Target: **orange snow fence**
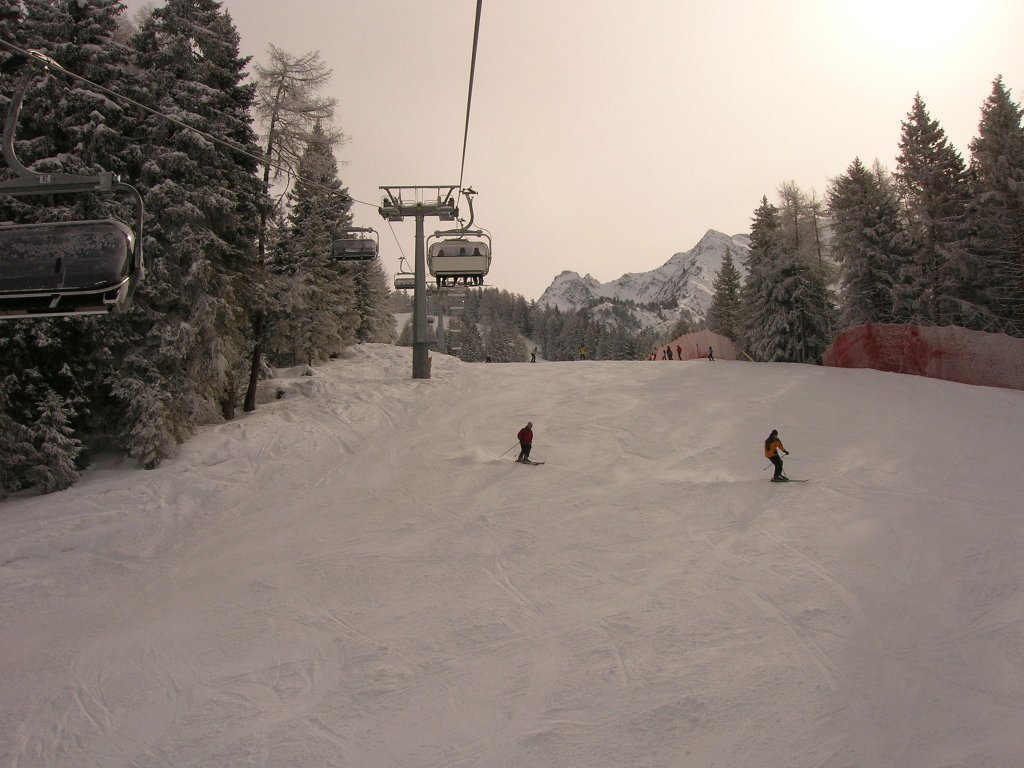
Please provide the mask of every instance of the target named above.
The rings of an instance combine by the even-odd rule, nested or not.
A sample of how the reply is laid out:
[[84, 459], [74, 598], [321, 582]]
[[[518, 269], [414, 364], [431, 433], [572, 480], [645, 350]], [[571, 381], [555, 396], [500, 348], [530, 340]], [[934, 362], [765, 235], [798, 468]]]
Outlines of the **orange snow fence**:
[[955, 326], [934, 327], [890, 324], [865, 324], [845, 330], [825, 352], [823, 363], [828, 366], [848, 368], [869, 368], [883, 371], [910, 374], [970, 384], [1024, 390], [1024, 340], [1005, 335], [974, 331]]

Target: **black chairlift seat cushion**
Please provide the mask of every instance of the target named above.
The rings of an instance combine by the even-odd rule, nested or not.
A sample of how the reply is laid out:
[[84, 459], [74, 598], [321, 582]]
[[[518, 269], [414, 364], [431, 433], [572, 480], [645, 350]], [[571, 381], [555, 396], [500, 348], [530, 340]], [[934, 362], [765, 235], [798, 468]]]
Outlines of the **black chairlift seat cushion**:
[[132, 274], [135, 236], [131, 229], [116, 220], [83, 221], [1, 226], [0, 231], [0, 296], [11, 295], [88, 292], [102, 292], [121, 284]]
[[377, 241], [367, 238], [346, 238], [333, 241], [332, 250], [333, 258], [343, 261], [356, 260], [369, 260], [374, 258], [378, 252]]

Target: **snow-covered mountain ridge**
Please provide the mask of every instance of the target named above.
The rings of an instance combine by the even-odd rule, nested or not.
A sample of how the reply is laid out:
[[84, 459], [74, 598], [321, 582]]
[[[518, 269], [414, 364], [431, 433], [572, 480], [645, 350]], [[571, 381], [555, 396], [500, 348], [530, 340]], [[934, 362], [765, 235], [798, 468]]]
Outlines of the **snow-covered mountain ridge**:
[[574, 271], [564, 271], [556, 277], [538, 300], [538, 304], [554, 306], [564, 310], [572, 310], [587, 306], [602, 298], [644, 304], [653, 303], [667, 305], [677, 302], [680, 308], [685, 308], [697, 319], [704, 318], [711, 303], [713, 295], [713, 283], [727, 252], [731, 253], [735, 265], [742, 275], [744, 271], [743, 264], [749, 249], [749, 237], [744, 234], [729, 236], [715, 230], [709, 230], [691, 250], [676, 253], [662, 266], [647, 272], [627, 273], [612, 281], [603, 284], [589, 274], [582, 277]]

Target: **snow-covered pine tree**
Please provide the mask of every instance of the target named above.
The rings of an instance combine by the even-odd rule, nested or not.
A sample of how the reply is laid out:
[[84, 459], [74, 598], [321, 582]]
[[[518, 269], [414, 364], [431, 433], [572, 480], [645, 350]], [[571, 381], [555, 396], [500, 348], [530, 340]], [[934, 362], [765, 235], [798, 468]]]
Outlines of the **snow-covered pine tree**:
[[[131, 455], [141, 458], [164, 455], [164, 446], [188, 436], [196, 424], [230, 416], [248, 375], [250, 345], [248, 312], [257, 275], [255, 241], [260, 213], [268, 203], [257, 171], [259, 150], [249, 117], [255, 89], [245, 82], [247, 59], [239, 56], [239, 37], [230, 18], [216, 0], [169, 0], [146, 17], [132, 41], [139, 67], [135, 88], [137, 99], [183, 121], [204, 134], [154, 115], [148, 116], [138, 134], [141, 155], [140, 181], [147, 204], [147, 277], [137, 294], [137, 308], [128, 318], [136, 335], [134, 364], [116, 372], [126, 381], [114, 383], [117, 392], [133, 392], [139, 382], [160, 388], [170, 418], [157, 408], [149, 415], [122, 402], [122, 413], [158, 419], [148, 426], [123, 421], [121, 430]], [[207, 136], [217, 137], [228, 145], [213, 142]]]
[[751, 236], [751, 249], [748, 258], [748, 276], [741, 293], [743, 300], [742, 326], [745, 352], [757, 361], [817, 363], [830, 342], [834, 323], [834, 305], [826, 283], [828, 272], [820, 258], [813, 225], [809, 225], [803, 196], [794, 185], [783, 185], [779, 192], [784, 206], [782, 212], [764, 198], [755, 213]]
[[25, 48], [26, 41], [22, 39], [21, 33], [24, 29], [24, 22], [23, 17], [24, 9], [22, 0], [0, 0], [0, 38]]
[[[110, 421], [107, 378], [120, 356], [121, 325], [111, 317], [6, 322], [0, 344], [0, 378], [16, 373], [8, 390], [9, 417], [26, 429], [37, 420], [37, 403], [44, 401], [52, 389], [69, 408], [76, 430], [102, 431]], [[97, 90], [55, 73], [34, 78], [26, 95], [17, 128], [17, 154], [22, 161], [37, 171], [92, 175], [104, 170], [126, 175], [136, 154], [128, 138], [135, 119], [115, 100]], [[90, 3], [57, 3], [46, 0], [27, 0], [22, 7], [5, 3], [0, 9], [0, 35], [24, 47], [42, 50], [69, 70], [114, 91], [123, 89], [126, 75], [132, 68], [133, 51], [118, 41], [116, 33], [124, 7], [119, 1], [101, 0]], [[65, 195], [50, 197], [0, 198], [0, 219], [24, 222], [114, 217], [130, 222], [133, 210], [124, 196]], [[4, 92], [9, 93], [22, 74], [20, 70], [9, 66], [0, 72]], [[33, 482], [23, 472], [19, 483]]]
[[750, 320], [759, 319], [757, 329], [748, 338], [748, 352], [754, 360], [772, 362], [818, 363], [831, 341], [831, 325], [829, 320], [833, 310], [829, 294], [814, 268], [792, 254], [781, 254], [778, 261], [759, 268], [763, 278], [759, 290], [753, 297], [753, 303], [747, 308]]
[[896, 309], [898, 304], [899, 278], [906, 255], [906, 235], [903, 228], [898, 199], [890, 177], [878, 163], [872, 171], [856, 157], [845, 173], [832, 180], [827, 194], [828, 206], [832, 222], [831, 257], [840, 266], [841, 286], [840, 329], [863, 323], [890, 323], [899, 321]]
[[558, 340], [562, 322], [562, 312], [556, 307], [550, 309], [549, 313], [544, 322], [543, 329], [543, 336], [541, 341], [540, 350], [543, 357], [547, 360], [553, 360], [564, 359], [557, 356], [558, 344]]
[[70, 425], [69, 410], [59, 396], [51, 389], [44, 400], [37, 405], [38, 419], [32, 429], [33, 442], [36, 449], [35, 463], [29, 468], [28, 475], [33, 485], [38, 486], [44, 494], [69, 488], [78, 477], [79, 471], [75, 463], [82, 449], [81, 441], [73, 436], [74, 430]]
[[761, 349], [767, 346], [765, 339], [767, 330], [764, 326], [765, 318], [759, 313], [767, 304], [767, 296], [771, 279], [771, 271], [779, 256], [781, 235], [779, 209], [764, 197], [754, 213], [750, 234], [750, 244], [745, 265], [748, 273], [740, 291], [740, 304], [738, 352], [746, 354], [756, 360], [761, 361], [754, 353], [754, 349]]
[[397, 339], [395, 343], [398, 346], [411, 347], [413, 343], [412, 324], [412, 317], [409, 317], [405, 322], [400, 331]]
[[351, 198], [339, 179], [337, 163], [327, 134], [318, 126], [314, 126], [298, 168], [299, 174], [294, 189], [289, 195], [288, 227], [271, 262], [273, 270], [288, 277], [275, 309], [279, 317], [276, 336], [270, 347], [282, 361], [313, 365], [339, 353], [354, 341], [358, 322], [352, 270], [332, 258], [332, 244], [351, 223]]
[[728, 247], [721, 266], [715, 276], [713, 284], [714, 294], [706, 318], [706, 328], [730, 339], [736, 339], [738, 335], [740, 307], [741, 276], [733, 260], [731, 251]]
[[348, 268], [353, 280], [355, 309], [358, 319], [356, 338], [358, 342], [392, 343], [395, 337], [395, 319], [389, 303], [390, 291], [386, 274], [378, 256], [371, 260], [353, 264]]
[[28, 427], [12, 415], [8, 393], [10, 389], [17, 387], [17, 377], [12, 374], [0, 379], [0, 498], [5, 497], [8, 493], [20, 490], [29, 480], [27, 469], [37, 464], [36, 450], [31, 440], [32, 435]]
[[970, 325], [978, 312], [969, 302], [976, 279], [974, 268], [963, 246], [965, 235], [964, 215], [967, 199], [967, 184], [964, 161], [948, 140], [938, 121], [931, 119], [921, 95], [917, 94], [906, 120], [902, 122], [900, 148], [895, 175], [903, 202], [912, 255], [907, 272], [909, 315], [912, 321], [921, 323]]
[[808, 197], [793, 181], [780, 184], [778, 195], [780, 203], [779, 210], [780, 235], [786, 244], [786, 250], [797, 255], [807, 263], [824, 269], [823, 248], [820, 233], [821, 204], [817, 199]]
[[155, 469], [163, 460], [172, 456], [176, 445], [188, 437], [183, 424], [175, 420], [171, 393], [156, 371], [144, 372], [148, 362], [139, 355], [112, 384], [112, 395], [125, 406], [121, 421], [127, 431], [121, 438], [129, 453], [144, 469]]
[[[151, 12], [132, 39], [139, 65], [136, 98], [227, 143], [219, 145], [200, 133], [151, 114], [140, 131], [141, 162], [140, 175], [147, 207], [147, 277], [137, 295], [137, 307], [130, 317], [140, 353], [132, 358], [138, 366], [117, 372], [127, 380], [116, 384], [117, 392], [131, 392], [142, 381], [160, 388], [171, 416], [144, 427], [130, 421], [120, 425], [131, 455], [141, 458], [164, 454], [163, 446], [187, 438], [196, 424], [231, 416], [248, 372], [248, 311], [255, 274], [255, 233], [266, 200], [258, 175], [258, 149], [249, 114], [253, 99], [253, 87], [244, 83], [247, 60], [238, 56], [239, 37], [229, 18], [216, 0], [171, 0]], [[154, 441], [151, 445], [140, 444], [143, 434]], [[174, 424], [171, 434], [159, 431], [168, 424]], [[123, 413], [137, 413], [138, 409], [123, 407]]]
[[996, 318], [996, 328], [1017, 336], [1024, 336], [1024, 130], [1021, 106], [1013, 101], [1001, 76], [994, 80], [991, 93], [984, 103], [977, 136], [971, 141], [971, 201], [969, 211], [972, 232], [971, 249], [978, 257], [987, 307]]
[[460, 337], [462, 345], [458, 357], [465, 362], [481, 362], [485, 359], [484, 342], [479, 331], [477, 316], [468, 306], [459, 321], [461, 325], [461, 332]]
[[493, 315], [487, 327], [485, 337], [485, 350], [494, 362], [525, 362], [528, 357], [525, 346], [516, 327], [503, 317]]

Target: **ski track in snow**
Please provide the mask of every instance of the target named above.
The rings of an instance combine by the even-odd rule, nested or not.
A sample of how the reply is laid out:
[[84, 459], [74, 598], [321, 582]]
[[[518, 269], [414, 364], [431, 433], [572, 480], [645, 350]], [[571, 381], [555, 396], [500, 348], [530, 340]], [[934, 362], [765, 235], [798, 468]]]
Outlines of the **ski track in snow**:
[[[67, 493], [4, 502], [0, 546], [0, 765], [22, 768], [258, 766], [638, 766], [1014, 768], [1024, 763], [1024, 529], [1016, 451], [1024, 421], [1024, 394], [872, 372], [723, 362], [469, 365], [435, 354], [432, 380], [411, 381], [408, 350], [368, 344], [308, 376], [278, 383], [288, 394], [235, 422], [204, 429], [171, 461], [151, 473], [113, 465], [98, 467]], [[785, 465], [816, 482], [789, 487], [769, 484], [758, 448], [774, 426], [792, 453]], [[525, 421], [533, 420], [543, 471], [521, 472], [501, 455]]]

